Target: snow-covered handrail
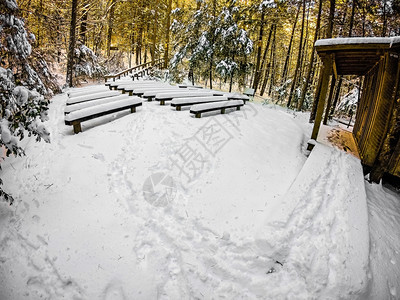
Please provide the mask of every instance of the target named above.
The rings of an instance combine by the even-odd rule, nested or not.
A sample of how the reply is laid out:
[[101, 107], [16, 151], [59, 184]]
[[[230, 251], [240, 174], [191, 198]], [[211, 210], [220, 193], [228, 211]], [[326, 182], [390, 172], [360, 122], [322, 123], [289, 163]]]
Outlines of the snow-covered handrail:
[[159, 66], [163, 64], [163, 59], [160, 59], [152, 61], [146, 63], [135, 66], [124, 70], [116, 74], [112, 74], [106, 75], [104, 77], [106, 82], [109, 79], [113, 79], [114, 82], [116, 78], [119, 79], [123, 76], [127, 75], [127, 74], [131, 73], [136, 70], [139, 69], [143, 68], [143, 69], [151, 67]]

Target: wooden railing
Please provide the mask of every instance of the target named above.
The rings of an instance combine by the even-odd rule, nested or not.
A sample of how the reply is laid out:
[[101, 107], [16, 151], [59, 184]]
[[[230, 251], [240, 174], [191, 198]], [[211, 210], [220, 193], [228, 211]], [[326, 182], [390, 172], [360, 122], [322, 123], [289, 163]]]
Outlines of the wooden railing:
[[122, 71], [118, 73], [114, 74], [105, 75], [104, 78], [106, 82], [109, 79], [113, 79], [114, 82], [116, 78], [120, 80], [121, 76], [125, 76], [129, 74], [130, 73], [132, 73], [137, 70], [140, 71], [148, 71], [150, 68], [162, 66], [164, 63], [163, 59], [157, 59], [159, 60], [152, 61], [142, 64], [138, 65], [128, 69]]

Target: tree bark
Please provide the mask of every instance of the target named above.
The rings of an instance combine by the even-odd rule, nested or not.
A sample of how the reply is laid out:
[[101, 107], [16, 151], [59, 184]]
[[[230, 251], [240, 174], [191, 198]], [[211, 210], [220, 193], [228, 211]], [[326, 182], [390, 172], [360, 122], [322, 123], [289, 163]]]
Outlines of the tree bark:
[[301, 3], [303, 2], [299, 2], [299, 5], [297, 11], [295, 20], [293, 26], [290, 40], [284, 66], [282, 76], [281, 83], [284, 83], [286, 80], [288, 69], [289, 62], [291, 51], [293, 41], [295, 30], [299, 15], [301, 7]]
[[310, 82], [311, 74], [313, 68], [315, 52], [314, 46], [318, 38], [318, 33], [320, 28], [321, 18], [322, 6], [323, 0], [319, 0], [318, 14], [317, 19], [313, 42], [313, 50], [312, 48], [311, 56], [309, 62], [309, 67], [306, 76], [305, 82], [303, 86], [301, 96], [299, 101], [297, 105], [297, 110], [299, 111], [303, 108], [306, 92], [307, 94], [308, 87]]
[[87, 31], [88, 10], [88, 6], [89, 6], [88, 0], [85, 0], [84, 4], [83, 5], [83, 10], [81, 19], [80, 30], [80, 39], [81, 43], [86, 45], [87, 39], [86, 35]]
[[257, 72], [256, 71], [255, 81], [254, 79], [253, 89], [256, 91], [261, 80], [261, 76], [262, 72], [264, 69], [266, 58], [267, 53], [269, 49], [270, 44], [272, 35], [275, 25], [276, 24], [272, 24], [270, 28], [269, 34], [268, 36], [267, 43], [266, 43], [262, 58], [261, 63]]
[[73, 86], [73, 77], [74, 57], [74, 53], [76, 41], [76, 31], [75, 33], [77, 14], [77, 8], [78, 0], [72, 0], [71, 17], [70, 27], [69, 46], [68, 54], [67, 59], [67, 73], [66, 77], [68, 86], [71, 87]]
[[[255, 91], [257, 86], [260, 74], [260, 67], [262, 48], [262, 43], [264, 32], [263, 30], [264, 28], [265, 8], [263, 7], [261, 12], [260, 23], [259, 33], [257, 45], [256, 67], [255, 69], [253, 85], [252, 86]], [[272, 32], [272, 31], [273, 30], [269, 31]]]
[[168, 67], [169, 57], [169, 52], [170, 36], [170, 32], [171, 20], [170, 22], [171, 16], [172, 4], [172, 0], [168, 0], [167, 12], [166, 27], [166, 40], [165, 44], [164, 63], [164, 67], [165, 69]]
[[291, 101], [292, 100], [294, 91], [297, 84], [299, 69], [300, 71], [300, 65], [302, 52], [303, 38], [304, 31], [305, 17], [305, 0], [302, 1], [303, 8], [302, 17], [302, 24], [300, 38], [299, 44], [299, 48], [296, 66], [294, 77], [292, 82], [288, 100], [287, 107], [290, 107]]
[[111, 0], [111, 4], [109, 8], [108, 26], [107, 33], [107, 46], [106, 44], [107, 57], [110, 57], [110, 52], [112, 35], [113, 25], [114, 14], [115, 8], [116, 0]]

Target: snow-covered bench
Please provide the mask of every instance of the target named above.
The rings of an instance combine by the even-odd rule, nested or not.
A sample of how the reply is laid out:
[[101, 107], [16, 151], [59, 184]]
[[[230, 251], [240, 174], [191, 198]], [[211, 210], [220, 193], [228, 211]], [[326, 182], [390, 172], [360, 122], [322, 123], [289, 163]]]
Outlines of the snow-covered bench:
[[223, 95], [227, 97], [230, 100], [243, 100], [245, 104], [247, 103], [245, 102], [250, 100], [249, 96], [237, 93], [224, 93]]
[[65, 116], [65, 125], [72, 125], [74, 130], [75, 134], [82, 132], [81, 126], [81, 122], [89, 120], [109, 114], [115, 113], [123, 110], [130, 109], [132, 113], [136, 112], [136, 107], [141, 106], [142, 104], [141, 100], [134, 97], [129, 97], [125, 99], [109, 103], [94, 106], [85, 108], [72, 112]]
[[191, 91], [182, 91], [178, 90], [180, 91], [167, 92], [157, 93], [155, 97], [155, 100], [160, 102], [160, 105], [165, 105], [165, 101], [168, 101], [173, 99], [174, 98], [194, 97], [214, 96], [214, 92]]
[[244, 105], [244, 104], [243, 100], [232, 100], [228, 101], [218, 102], [193, 105], [190, 109], [190, 113], [194, 113], [196, 118], [200, 118], [202, 113], [219, 110], [221, 111], [221, 114], [224, 114], [226, 109], [233, 108], [237, 108], [235, 109], [240, 110], [240, 107]]
[[69, 98], [67, 101], [66, 105], [72, 105], [78, 103], [94, 100], [104, 98], [116, 96], [120, 95], [120, 92], [116, 91], [105, 91], [103, 92], [99, 92], [81, 96], [77, 97]]
[[97, 85], [95, 86], [90, 86], [82, 88], [73, 89], [72, 91], [68, 91], [67, 94], [69, 98], [77, 97], [90, 94], [104, 91], [108, 91], [107, 87], [103, 86], [99, 86]]
[[[78, 110], [85, 108], [108, 103], [117, 101], [129, 98], [129, 96], [127, 95], [120, 95], [118, 96], [104, 98], [78, 103], [73, 105], [69, 105], [65, 107], [64, 112], [65, 115]], [[137, 97], [136, 97], [134, 98], [141, 99]]]
[[176, 111], [180, 111], [182, 106], [189, 106], [197, 104], [207, 103], [214, 102], [228, 101], [228, 98], [225, 96], [212, 96], [210, 97], [196, 97], [176, 98], [172, 99], [171, 104], [172, 107], [176, 107]]
[[132, 84], [132, 81], [124, 80], [125, 81], [121, 81], [111, 82], [108, 86], [111, 91], [112, 89], [117, 90], [118, 87], [120, 86]]
[[181, 88], [194, 88], [201, 89], [204, 87], [196, 85], [195, 85], [179, 84], [178, 87]]
[[246, 88], [243, 93], [245, 95], [253, 98], [255, 93], [255, 90], [252, 88]]

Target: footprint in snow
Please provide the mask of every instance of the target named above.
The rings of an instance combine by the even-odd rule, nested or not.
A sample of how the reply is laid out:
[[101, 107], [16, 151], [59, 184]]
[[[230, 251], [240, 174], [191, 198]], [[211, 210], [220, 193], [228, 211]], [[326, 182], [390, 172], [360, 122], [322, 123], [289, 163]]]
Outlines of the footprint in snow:
[[96, 153], [98, 154], [93, 154], [92, 157], [99, 160], [103, 162], [105, 161], [104, 155], [101, 153]]

